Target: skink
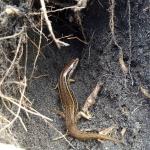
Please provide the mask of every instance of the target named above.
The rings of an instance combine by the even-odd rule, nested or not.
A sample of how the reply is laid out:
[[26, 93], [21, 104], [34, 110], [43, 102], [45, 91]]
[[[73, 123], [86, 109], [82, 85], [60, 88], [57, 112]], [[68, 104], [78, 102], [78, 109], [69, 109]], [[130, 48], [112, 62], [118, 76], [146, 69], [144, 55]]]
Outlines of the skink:
[[65, 118], [66, 127], [70, 136], [71, 136], [80, 140], [88, 140], [92, 139], [99, 140], [110, 140], [116, 142], [116, 140], [106, 135], [103, 135], [98, 133], [92, 132], [80, 131], [77, 126], [77, 120], [78, 108], [78, 104], [73, 92], [70, 87], [70, 79], [75, 69], [76, 68], [79, 61], [79, 59], [77, 58], [72, 60], [71, 59], [70, 63], [65, 66], [60, 75], [59, 81], [58, 83], [58, 87], [61, 103], [62, 103], [63, 111]]

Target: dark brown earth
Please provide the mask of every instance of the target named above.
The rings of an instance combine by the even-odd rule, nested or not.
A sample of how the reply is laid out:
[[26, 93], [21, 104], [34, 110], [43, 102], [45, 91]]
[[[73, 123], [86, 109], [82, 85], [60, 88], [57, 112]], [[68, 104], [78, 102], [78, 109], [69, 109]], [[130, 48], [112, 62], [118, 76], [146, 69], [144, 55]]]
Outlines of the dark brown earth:
[[[82, 142], [69, 136], [66, 137], [75, 148], [75, 149], [86, 150], [84, 149], [97, 150], [146, 150], [150, 149], [150, 99], [146, 98], [139, 90], [140, 85], [143, 85], [145, 88], [150, 89], [150, 10], [150, 4], [148, 0], [137, 1], [131, 0], [131, 29], [132, 36], [131, 55], [130, 55], [129, 40], [128, 11], [127, 2], [116, 0], [116, 22], [115, 27], [116, 31], [116, 35], [118, 42], [123, 49], [124, 55], [124, 60], [126, 64], [130, 64], [130, 56], [131, 56], [131, 74], [126, 76], [123, 73], [118, 62], [119, 50], [117, 46], [112, 42], [111, 33], [109, 25], [109, 4], [102, 1], [95, 0], [95, 1], [89, 3], [88, 8], [81, 13], [84, 32], [87, 38], [87, 41], [90, 41], [88, 45], [85, 45], [77, 40], [69, 41], [71, 45], [70, 47], [59, 49], [51, 45], [47, 45], [43, 51], [45, 58], [41, 55], [38, 60], [35, 76], [47, 74], [49, 76], [36, 79], [34, 78], [29, 84], [27, 90], [27, 95], [33, 103], [33, 107], [41, 113], [53, 119], [52, 125], [65, 134], [66, 130], [63, 119], [52, 111], [54, 109], [61, 109], [61, 107], [57, 90], [53, 90], [56, 84], [61, 71], [66, 63], [73, 58], [79, 57], [80, 63], [77, 68], [74, 77], [76, 81], [72, 86], [72, 88], [78, 100], [80, 108], [98, 81], [104, 82], [104, 86], [100, 94], [98, 95], [96, 103], [91, 110], [94, 116], [90, 122], [83, 119], [79, 122], [79, 127], [82, 129], [92, 128], [90, 129], [101, 129], [116, 125], [118, 129], [117, 132], [120, 132], [123, 128], [127, 128], [124, 139], [124, 144], [117, 144], [107, 141], [105, 142], [89, 141]], [[74, 149], [63, 139], [53, 141], [53, 139], [60, 136], [53, 128], [48, 126], [43, 120], [38, 117], [32, 116], [29, 121], [23, 113], [22, 116], [29, 132], [24, 131], [20, 123], [15, 123], [14, 131], [20, 145], [30, 150], [51, 150]], [[33, 68], [34, 53], [36, 56], [36, 51], [31, 44], [29, 47], [28, 70], [29, 76]], [[63, 28], [57, 26], [57, 22], [54, 21], [58, 33], [62, 32], [64, 36], [68, 34], [66, 31], [66, 26], [62, 24]], [[73, 27], [75, 35], [79, 33], [80, 28]], [[37, 35], [31, 33], [32, 38], [36, 38]], [[43, 42], [43, 46], [45, 46], [46, 42]]]

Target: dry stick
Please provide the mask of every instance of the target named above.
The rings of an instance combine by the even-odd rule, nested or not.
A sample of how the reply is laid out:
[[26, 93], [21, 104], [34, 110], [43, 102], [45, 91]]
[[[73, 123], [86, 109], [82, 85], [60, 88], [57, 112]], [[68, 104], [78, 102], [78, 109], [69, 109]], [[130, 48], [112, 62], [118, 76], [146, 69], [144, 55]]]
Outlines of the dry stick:
[[[30, 108], [31, 110], [28, 109], [24, 107], [17, 103], [18, 100], [14, 98], [7, 96], [2, 93], [2, 91], [0, 91], [0, 97], [4, 99], [2, 100], [6, 100], [19, 107], [19, 109], [22, 109], [29, 113], [43, 118], [44, 119], [51, 121], [53, 120], [41, 114], [32, 108]], [[7, 70], [7, 71], [2, 79], [0, 83], [0, 88], [3, 82], [7, 76], [9, 72], [12, 68], [16, 60], [20, 47], [23, 35], [21, 35], [19, 41], [17, 49], [13, 60], [12, 61], [11, 65], [10, 66]]]
[[[18, 107], [18, 109], [17, 114], [15, 114], [12, 112], [13, 115], [15, 115], [15, 116], [12, 121], [1, 129], [0, 132], [11, 126], [17, 119], [18, 117], [21, 122], [25, 130], [27, 130], [23, 122], [20, 118], [19, 114], [21, 109], [22, 108]], [[20, 60], [23, 53], [22, 54], [23, 50], [23, 46], [21, 47], [22, 41], [24, 35], [22, 34], [20, 37], [16, 52], [15, 55], [16, 53], [16, 58], [14, 56], [13, 62], [14, 60], [14, 63], [12, 62], [9, 68], [10, 68], [11, 71], [11, 65], [15, 63], [15, 60], [17, 59], [17, 55], [20, 49], [20, 46], [22, 49], [22, 51], [18, 58], [18, 62]], [[24, 92], [25, 94], [26, 84], [26, 76], [24, 79], [25, 84], [23, 84], [24, 87], [22, 91], [20, 91], [21, 96], [19, 102], [19, 106], [21, 105], [23, 100]], [[5, 77], [1, 82], [2, 83], [6, 77], [7, 76], [9, 72], [6, 72], [4, 77]]]
[[[62, 11], [67, 9], [71, 9], [75, 11], [75, 12], [79, 11], [78, 12], [85, 8], [86, 8], [87, 4], [87, 0], [76, 0], [77, 2], [77, 4], [72, 6], [68, 6], [66, 7], [62, 6], [63, 8], [58, 9], [50, 11], [47, 11], [47, 13], [51, 12], [55, 12]], [[36, 14], [37, 14], [37, 13], [36, 12]]]
[[12, 97], [11, 97], [4, 95], [0, 90], [0, 97], [4, 99], [2, 100], [6, 100], [9, 101], [13, 104], [19, 107], [25, 111], [27, 111], [27, 112], [36, 116], [38, 116], [42, 118], [47, 120], [51, 121], [53, 120], [49, 118], [44, 115], [43, 115], [34, 109], [30, 107], [28, 109], [20, 105], [16, 102], [14, 102], [18, 100]]
[[[19, 105], [17, 113], [11, 122], [5, 126], [1, 129], [0, 128], [0, 132], [1, 132], [12, 125], [17, 119], [18, 118], [20, 113], [21, 107], [20, 107], [22, 103], [24, 92], [25, 94], [26, 85], [25, 85], [21, 93], [21, 96], [19, 101]], [[26, 77], [24, 77], [24, 81], [26, 84]]]
[[[70, 6], [57, 9], [53, 10], [47, 11], [47, 14], [52, 13], [63, 11], [69, 9], [73, 9], [73, 10], [78, 8], [78, 6], [76, 5], [72, 5], [74, 6]], [[42, 12], [43, 13], [40, 12], [32, 12], [34, 13], [29, 13], [29, 15], [40, 15], [44, 13]], [[82, 8], [84, 7], [79, 7]]]
[[88, 0], [76, 0], [77, 2], [76, 9], [75, 7], [74, 11], [78, 11], [78, 12], [85, 8], [86, 8]]
[[100, 1], [98, 0], [97, 0], [99, 5], [103, 8], [104, 8], [104, 7]]
[[74, 36], [66, 38], [70, 40], [71, 39], [76, 39], [83, 43], [83, 44], [87, 45], [89, 44], [85, 41], [84, 41], [78, 37], [77, 36]]
[[[3, 100], [3, 103], [5, 107], [9, 112], [15, 116], [17, 115], [10, 109], [8, 107]], [[27, 130], [27, 129], [21, 117], [19, 115], [18, 118], [20, 121], [22, 125], [25, 130], [26, 132]], [[10, 124], [10, 121], [9, 122]]]
[[56, 44], [58, 48], [61, 48], [61, 46], [69, 46], [69, 44], [59, 40], [59, 39], [56, 38], [54, 33], [53, 30], [51, 22], [48, 17], [46, 8], [44, 0], [40, 0], [41, 6], [41, 11], [43, 12], [46, 23], [49, 31], [52, 37], [52, 38]]
[[38, 51], [36, 57], [34, 61], [33, 68], [30, 78], [30, 81], [34, 73], [34, 71], [38, 57], [40, 53], [41, 44], [42, 38], [43, 22], [43, 15], [41, 13], [41, 23], [40, 36], [38, 48]]
[[28, 36], [27, 37], [33, 45], [33, 47], [34, 45], [38, 52], [38, 50], [39, 50], [41, 55], [42, 55], [45, 60], [46, 58], [42, 52], [41, 53], [41, 48], [40, 51], [38, 47], [34, 41]]
[[[58, 133], [61, 134], [71, 147], [75, 149], [75, 147], [64, 137], [65, 136], [46, 120], [49, 120], [50, 121], [50, 119], [46, 117], [41, 116], [41, 114], [39, 115], [39, 114], [34, 114], [34, 115], [37, 115], [42, 117], [46, 123], [48, 123], [49, 126], [51, 126], [55, 131], [57, 131]], [[30, 111], [25, 109], [25, 111], [28, 111], [29, 113], [31, 113]], [[23, 107], [21, 106], [21, 103], [19, 108], [22, 108], [23, 109]], [[27, 59], [25, 64], [27, 63]], [[17, 104], [18, 107], [18, 103], [14, 103]], [[25, 70], [26, 70], [26, 67], [25, 67]], [[18, 84], [18, 82], [15, 83]], [[24, 94], [21, 95], [24, 96]], [[0, 130], [0, 133], [2, 130]], [[13, 102], [13, 101], [15, 102], [14, 100], [12, 101]], [[10, 98], [8, 98], [10, 100]], [[8, 126], [10, 126], [10, 124]], [[33, 111], [32, 114], [33, 114]], [[20, 116], [17, 116], [20, 117]], [[11, 122], [12, 123], [12, 121]], [[26, 66], [26, 65], [25, 65]], [[26, 72], [26, 71], [25, 71]], [[26, 82], [25, 82], [26, 83]], [[24, 85], [24, 84], [23, 85]], [[6, 98], [6, 97], [5, 97]], [[35, 110], [34, 111], [35, 111]], [[21, 118], [20, 118], [21, 119]]]
[[18, 53], [20, 49], [21, 43], [23, 38], [23, 34], [22, 34], [19, 39], [19, 41], [15, 54], [14, 59], [12, 61], [10, 66], [7, 70], [3, 78], [1, 79], [0, 84], [0, 89], [1, 87], [3, 82], [8, 75], [11, 69], [12, 69], [17, 58]]
[[[7, 81], [4, 83], [10, 84], [14, 84], [22, 86], [25, 86], [26, 83], [15, 81]], [[29, 104], [30, 102], [30, 106], [32, 104], [26, 96], [24, 94], [24, 99], [25, 97], [26, 101], [28, 101]], [[26, 75], [25, 74], [25, 76], [26, 76]], [[17, 101], [16, 100], [16, 102], [17, 102]]]
[[129, 74], [132, 82], [131, 82], [133, 86], [134, 83], [133, 78], [131, 72], [131, 66], [132, 52], [132, 36], [131, 29], [132, 31], [131, 24], [131, 9], [130, 0], [128, 0], [127, 4], [128, 2], [128, 19], [129, 33], [129, 66], [128, 64], [129, 70]]
[[0, 123], [5, 123], [5, 122], [9, 123], [10, 121], [5, 118], [5, 117], [0, 114]]
[[1, 50], [6, 60], [10, 63], [11, 63], [11, 61], [7, 56], [5, 52], [4, 52], [2, 48]]
[[[21, 68], [19, 65], [20, 60], [21, 60], [23, 53], [23, 45], [21, 45], [21, 47], [19, 51], [19, 55], [17, 59], [16, 60], [17, 66], [18, 64], [18, 69], [20, 67]], [[21, 44], [22, 44], [24, 39], [24, 34], [23, 36], [23, 40], [22, 38]], [[17, 62], [18, 62], [18, 63], [17, 63]]]
[[[59, 39], [65, 39], [65, 38], [69, 39], [67, 38], [72, 36], [72, 34], [64, 36], [63, 36], [57, 39], [61, 40]], [[53, 41], [49, 41], [51, 42], [48, 42], [48, 44], [46, 44], [41, 48], [43, 49], [49, 45], [51, 45]]]
[[88, 64], [90, 61], [91, 49], [91, 44], [95, 34], [95, 32], [94, 30], [91, 36], [90, 40], [88, 44], [89, 46], [88, 51], [89, 49], [88, 58]]
[[[37, 33], [38, 35], [40, 32], [40, 31], [36, 26], [27, 15], [25, 15], [28, 20], [32, 26], [33, 31]], [[48, 42], [49, 40], [43, 32], [42, 33], [43, 36]], [[41, 12], [38, 14], [43, 14]], [[36, 28], [37, 31], [35, 31]], [[34, 30], [34, 28], [35, 28], [35, 29]]]
[[[4, 100], [6, 100], [10, 102], [18, 107], [18, 109], [17, 113], [12, 121], [3, 128], [0, 131], [0, 132], [7, 128], [14, 123], [14, 122], [18, 117], [23, 124], [19, 115], [21, 109], [25, 110], [25, 111], [35, 115], [38, 116], [42, 117], [42, 118], [47, 120], [52, 121], [51, 119], [41, 114], [32, 108], [29, 108], [32, 110], [29, 110], [26, 108], [22, 106], [22, 100], [24, 99], [25, 95], [24, 95], [27, 84], [26, 86], [26, 65], [25, 67], [25, 73], [24, 80], [25, 84], [22, 84], [24, 87], [22, 91], [20, 91], [21, 95], [19, 103], [17, 102], [18, 100], [14, 98], [4, 95], [0, 89], [0, 97]], [[24, 34], [20, 34], [24, 32], [24, 27], [19, 34], [15, 34], [12, 36], [5, 37], [0, 39], [2, 40], [12, 38], [14, 38], [19, 35], [20, 35], [20, 36], [17, 48], [15, 54], [15, 55], [12, 61], [11, 60], [11, 64], [10, 66], [7, 70], [3, 78], [1, 79], [0, 84], [0, 88], [2, 88], [2, 85], [5, 79], [8, 75], [10, 71], [13, 67], [17, 59], [17, 58], [22, 42], [23, 37], [24, 39]], [[19, 58], [18, 56], [18, 60], [20, 60], [21, 56]], [[22, 56], [22, 53], [21, 54]]]
[[64, 135], [63, 133], [63, 136], [60, 136], [52, 139], [52, 141], [56, 141], [61, 139], [67, 136], [68, 135], [67, 131]]
[[80, 12], [78, 10], [76, 13], [77, 20], [80, 26], [81, 30], [81, 32], [85, 41], [87, 41], [86, 38], [86, 34], [85, 36], [84, 29], [82, 23], [81, 17], [80, 16]]
[[[22, 49], [21, 53], [17, 59], [17, 55], [18, 55], [21, 46], [21, 43], [22, 43], [22, 39], [24, 37], [20, 38], [17, 48], [18, 49], [17, 52], [15, 54], [16, 54], [16, 58], [13, 60], [14, 62], [11, 62], [11, 64], [9, 68], [9, 70], [7, 70], [8, 72], [6, 72], [1, 82], [1, 86], [6, 77], [6, 78], [9, 72], [9, 70], [11, 70], [11, 65], [12, 65], [12, 68], [16, 61], [17, 62], [18, 61], [19, 62], [22, 56], [23, 53], [23, 49]], [[12, 124], [15, 120], [12, 123], [9, 123]], [[23, 125], [23, 127], [25, 126]], [[16, 119], [18, 119], [16, 118]], [[23, 47], [22, 47], [23, 48]], [[13, 113], [12, 113], [13, 114]], [[15, 119], [15, 118], [14, 119]]]
[[78, 7], [75, 5], [67, 7], [66, 7], [54, 10], [49, 11], [46, 13], [51, 13], [63, 11], [69, 9], [76, 9]]
[[[110, 26], [112, 37], [113, 40], [115, 44], [119, 49], [120, 50], [119, 55], [119, 60], [120, 66], [122, 70], [125, 75], [125, 79], [126, 77], [126, 76], [128, 72], [128, 68], [125, 63], [123, 59], [123, 52], [122, 47], [118, 44], [115, 34], [115, 21], [114, 23], [115, 15], [114, 11], [115, 9], [115, 0], [111, 0], [110, 15]], [[126, 85], [126, 79], [125, 81], [125, 87]]]
[[18, 33], [16, 33], [10, 36], [2, 37], [1, 36], [0, 41], [3, 40], [14, 38], [15, 38], [20, 35], [24, 32], [24, 28], [22, 28], [22, 30]]
[[[20, 106], [21, 106], [24, 99], [25, 97], [26, 99], [25, 94], [25, 93], [27, 85], [26, 73], [27, 69], [26, 67], [27, 65], [27, 58], [25, 58], [25, 62], [24, 71], [24, 82], [21, 82], [24, 87], [22, 92], [21, 90], [21, 86], [20, 88], [20, 92], [21, 96], [19, 104], [20, 104]], [[19, 107], [18, 111], [18, 115], [20, 118], [22, 117], [19, 116], [19, 111], [20, 113], [21, 108]], [[25, 125], [23, 123], [22, 118], [21, 121], [21, 122], [24, 128], [25, 128]], [[20, 58], [18, 61], [20, 60], [22, 55], [19, 56]], [[23, 51], [23, 45], [22, 47], [22, 53]], [[26, 131], [28, 130], [26, 129], [25, 129]]]
[[[25, 39], [26, 40], [26, 49], [25, 49], [26, 51], [25, 51], [25, 64], [24, 65], [25, 67], [24, 67], [24, 75], [27, 76], [26, 74], [27, 73], [27, 62], [28, 62], [28, 41], [27, 41], [27, 38], [28, 36], [27, 36], [27, 31], [25, 35], [27, 37]], [[27, 106], [29, 106], [29, 107], [33, 104], [30, 101], [24, 94], [24, 97], [28, 103], [29, 102], [29, 105], [27, 105]], [[27, 111], [24, 112], [26, 113], [27, 117], [29, 120], [30, 118], [29, 115]], [[26, 105], [25, 106], [26, 106]]]

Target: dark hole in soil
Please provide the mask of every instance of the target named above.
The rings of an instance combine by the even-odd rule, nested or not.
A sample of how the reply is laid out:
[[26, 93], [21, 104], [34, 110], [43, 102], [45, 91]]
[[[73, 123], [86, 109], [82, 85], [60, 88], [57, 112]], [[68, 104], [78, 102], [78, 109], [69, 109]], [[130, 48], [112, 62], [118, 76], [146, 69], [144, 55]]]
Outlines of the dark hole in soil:
[[[56, 37], [57, 38], [59, 38], [64, 37], [63, 39], [61, 40], [63, 41], [70, 44], [70, 46], [64, 48], [67, 49], [69, 48], [69, 53], [72, 54], [74, 55], [72, 56], [80, 57], [81, 53], [82, 55], [82, 50], [84, 46], [86, 46], [87, 45], [83, 42], [87, 42], [85, 39], [85, 37], [82, 31], [82, 25], [77, 21], [79, 21], [77, 17], [81, 18], [82, 20], [82, 14], [79, 14], [79, 16], [72, 10], [70, 9], [65, 10], [56, 12], [55, 12], [48, 14], [51, 17], [49, 18], [52, 24], [53, 30]], [[61, 9], [61, 8], [75, 5], [76, 4], [72, 1], [68, 3], [65, 0], [65, 3], [56, 1], [55, 0], [55, 4], [52, 0], [47, 6], [51, 6], [55, 8], [53, 10]], [[32, 7], [37, 11], [39, 11], [40, 7], [41, 7], [39, 1], [37, 1], [35, 0]], [[43, 32], [48, 36], [49, 36], [49, 32], [45, 24], [44, 30]], [[72, 39], [66, 38], [65, 38], [65, 36], [70, 36], [71, 38]], [[35, 17], [35, 19], [39, 20], [40, 18]], [[51, 9], [47, 7], [47, 11]], [[55, 46], [56, 46], [54, 43], [52, 44]], [[47, 56], [49, 57], [48, 54]]]
[[[102, 0], [100, 4], [98, 1], [94, 0], [93, 2], [89, 2], [88, 4], [88, 8], [84, 10], [81, 11], [83, 12], [79, 14], [79, 16], [72, 10], [70, 9], [53, 13], [51, 13], [50, 20], [52, 21], [52, 25], [56, 36], [59, 37], [70, 35], [72, 35], [75, 37], [77, 37], [82, 40], [87, 42], [91, 39], [91, 35], [89, 35], [89, 26], [92, 26], [93, 23], [95, 29], [96, 22], [99, 20], [101, 22], [101, 26], [99, 27], [103, 28], [104, 25], [103, 22], [107, 22], [108, 25], [109, 23], [109, 13], [107, 10], [109, 7], [109, 2], [103, 1]], [[66, 6], [66, 7], [75, 5], [77, 3], [73, 0], [68, 2], [66, 0], [65, 2], [61, 1], [61, 3], [58, 1], [53, 1], [49, 2], [49, 6], [54, 6], [56, 11], [56, 9], [60, 9]], [[41, 6], [40, 7], [40, 2], [36, 0], [34, 0], [33, 5], [33, 9], [39, 10]], [[80, 41], [76, 39], [81, 45], [81, 46], [86, 45]], [[79, 17], [80, 18], [82, 23], [80, 25], [78, 18]], [[87, 22], [91, 17], [91, 22], [87, 24]], [[48, 31], [49, 30], [45, 29], [45, 32], [48, 33]], [[97, 13], [99, 11], [102, 13]], [[97, 11], [93, 11], [93, 9], [95, 10]], [[85, 34], [85, 38], [84, 36], [83, 34]], [[76, 40], [71, 40], [74, 41]]]

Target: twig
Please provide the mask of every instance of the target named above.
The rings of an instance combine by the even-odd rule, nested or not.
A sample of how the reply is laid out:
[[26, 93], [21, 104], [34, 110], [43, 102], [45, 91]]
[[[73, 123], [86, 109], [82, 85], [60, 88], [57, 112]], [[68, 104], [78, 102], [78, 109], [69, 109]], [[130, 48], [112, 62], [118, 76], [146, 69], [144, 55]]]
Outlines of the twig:
[[91, 47], [91, 44], [93, 40], [94, 34], [95, 36], [95, 32], [94, 30], [92, 34], [89, 42], [88, 45], [89, 49], [88, 47], [89, 52], [88, 55], [88, 64], [90, 61], [91, 49], [92, 45]]
[[22, 30], [18, 33], [16, 33], [10, 36], [2, 37], [1, 36], [0, 41], [8, 39], [15, 38], [20, 35], [24, 32], [24, 28], [22, 28]]
[[[9, 112], [15, 116], [17, 115], [10, 109], [8, 107], [3, 100], [3, 103], [5, 107]], [[26, 132], [27, 130], [27, 129], [21, 117], [19, 115], [18, 118], [20, 121], [22, 125], [25, 130]], [[9, 123], [10, 125], [10, 120]]]
[[38, 51], [33, 64], [33, 67], [30, 79], [31, 79], [34, 73], [34, 68], [35, 70], [37, 60], [40, 53], [41, 44], [42, 38], [43, 24], [43, 15], [41, 13], [41, 23], [40, 36], [38, 48]]
[[114, 23], [115, 17], [115, 0], [111, 0], [110, 3], [111, 1], [110, 8], [110, 28], [112, 36], [112, 39], [117, 47], [118, 47], [119, 51], [119, 62], [121, 69], [123, 72], [125, 76], [125, 88], [126, 86], [126, 77], [128, 72], [128, 68], [124, 61], [123, 56], [123, 51], [122, 47], [118, 44], [115, 34], [115, 21]]
[[[25, 92], [26, 86], [26, 84], [25, 85], [22, 91], [20, 91], [21, 96], [19, 102], [17, 114], [15, 114], [15, 116], [12, 121], [1, 129], [0, 128], [0, 132], [1, 132], [12, 125], [17, 119], [18, 117], [19, 119], [19, 114], [21, 109], [20, 105], [21, 106], [23, 98]], [[25, 76], [24, 79], [25, 84], [26, 82], [26, 78]], [[24, 125], [23, 123], [23, 127], [25, 127]], [[26, 128], [24, 129], [27, 130]]]
[[40, 54], [44, 57], [42, 58], [46, 59], [44, 55], [41, 51], [41, 49], [39, 50], [39, 49], [35, 42], [28, 36], [27, 37], [33, 45], [33, 47], [34, 45], [38, 52], [39, 51], [40, 51]]
[[78, 37], [77, 36], [74, 36], [66, 38], [70, 40], [71, 39], [76, 39], [83, 43], [83, 44], [87, 45], [89, 44], [85, 41], [84, 41]]
[[80, 11], [88, 6], [87, 5], [88, 0], [75, 0], [77, 1], [76, 8], [74, 9], [75, 13], [76, 11]]
[[[25, 15], [29, 22], [29, 21], [34, 32], [36, 32], [38, 34], [40, 33], [40, 31], [32, 21], [27, 15]], [[46, 35], [42, 32], [43, 37], [47, 40], [48, 43], [49, 40]], [[41, 15], [42, 13], [40, 12], [39, 14]], [[37, 29], [35, 30], [35, 29]], [[38, 30], [36, 31], [36, 30]]]
[[28, 109], [24, 107], [19, 105], [16, 101], [18, 101], [18, 100], [12, 97], [10, 97], [6, 95], [4, 95], [0, 90], [0, 97], [4, 99], [2, 100], [6, 100], [19, 107], [25, 111], [36, 116], [38, 116], [42, 118], [47, 120], [51, 121], [53, 120], [43, 115], [34, 109], [30, 107], [29, 109], [28, 107]]
[[129, 33], [129, 61], [128, 65], [129, 69], [127, 70], [129, 70], [129, 74], [132, 82], [131, 82], [133, 86], [134, 83], [133, 78], [131, 72], [131, 66], [132, 52], [132, 36], [131, 29], [132, 31], [131, 22], [131, 6], [130, 2], [131, 4], [130, 0], [128, 0], [127, 4], [128, 2], [128, 19]]
[[48, 77], [50, 75], [48, 74], [42, 74], [44, 75], [34, 76], [33, 77], [34, 79], [38, 79], [42, 77]]
[[74, 6], [64, 7], [59, 9], [48, 11], [48, 13], [53, 13], [63, 11], [69, 9], [76, 9], [78, 7], [76, 5], [72, 5]]
[[69, 46], [69, 44], [59, 40], [59, 39], [56, 38], [54, 33], [53, 30], [51, 22], [48, 17], [46, 8], [44, 0], [40, 0], [41, 6], [41, 11], [43, 12], [46, 23], [49, 31], [52, 37], [52, 38], [56, 44], [58, 48], [61, 48], [61, 46]]
[[24, 36], [22, 33], [19, 39], [18, 45], [16, 50], [15, 55], [12, 61], [10, 66], [7, 70], [5, 74], [1, 80], [0, 83], [0, 89], [1, 87], [3, 82], [8, 75], [11, 69], [12, 69], [17, 58], [18, 52], [19, 54], [20, 47], [22, 43], [22, 40]]

